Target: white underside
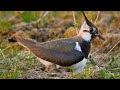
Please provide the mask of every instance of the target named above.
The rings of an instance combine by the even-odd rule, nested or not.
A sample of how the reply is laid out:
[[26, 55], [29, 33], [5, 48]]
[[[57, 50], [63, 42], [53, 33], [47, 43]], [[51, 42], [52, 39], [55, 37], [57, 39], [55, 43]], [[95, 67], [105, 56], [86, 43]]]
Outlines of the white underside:
[[[36, 58], [44, 65], [46, 66], [44, 67], [47, 67], [53, 64], [55, 63], [52, 63], [48, 61], [46, 61], [40, 58]], [[62, 66], [55, 64], [56, 65], [56, 68], [60, 68]]]
[[85, 57], [83, 60], [71, 66], [75, 69], [75, 73], [81, 73], [81, 72], [86, 64], [87, 60]]
[[46, 61], [40, 58], [37, 58], [40, 62], [46, 66], [46, 67], [52, 64], [53, 64], [53, 63]]

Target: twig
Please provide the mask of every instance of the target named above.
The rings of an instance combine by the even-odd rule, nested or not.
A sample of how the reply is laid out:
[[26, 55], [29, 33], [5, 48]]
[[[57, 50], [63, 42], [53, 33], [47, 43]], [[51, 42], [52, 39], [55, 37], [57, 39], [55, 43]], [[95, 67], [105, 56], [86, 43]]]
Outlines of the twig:
[[94, 23], [95, 25], [97, 21], [100, 14], [100, 12], [99, 10], [95, 21]]
[[105, 58], [103, 60], [107, 59], [105, 57], [115, 48], [118, 44], [119, 42], [120, 44], [120, 39], [113, 47], [103, 58]]
[[76, 25], [75, 13], [75, 11], [73, 11], [73, 16], [74, 24]]
[[90, 51], [90, 55], [88, 56], [90, 56], [96, 53], [102, 49], [99, 49], [97, 50], [96, 51], [92, 53]]
[[1, 49], [0, 50], [0, 51], [4, 59], [6, 59], [6, 58]]
[[[73, 15], [74, 25], [76, 25], [75, 13], [75, 11], [73, 11]], [[78, 35], [78, 31], [75, 27], [75, 29]]]
[[49, 11], [47, 11], [43, 14], [42, 18], [39, 19], [35, 22], [38, 23], [39, 23], [39, 22], [44, 20], [47, 15], [48, 15]]
[[101, 50], [99, 48], [98, 50], [90, 54], [91, 55], [92, 55], [98, 52], [99, 51]]
[[104, 65], [106, 65], [110, 64], [112, 62], [112, 58], [107, 64]]
[[11, 47], [12, 46], [9, 46], [1, 50], [2, 52], [7, 49]]
[[91, 50], [89, 55], [88, 58], [91, 58], [91, 56], [99, 51], [100, 51], [100, 49], [96, 51], [92, 53], [91, 54]]
[[9, 46], [3, 49], [0, 49], [0, 51], [4, 58], [6, 58], [4, 54], [3, 55], [3, 51], [13, 46]]
[[113, 70], [119, 70], [120, 68], [113, 68], [115, 69], [110, 69]]
[[[102, 63], [100, 62], [102, 61], [103, 62], [106, 58], [106, 57], [116, 46], [120, 43], [120, 39], [110, 50], [103, 58], [103, 60], [101, 60], [98, 64]], [[104, 65], [110, 64], [108, 63]]]

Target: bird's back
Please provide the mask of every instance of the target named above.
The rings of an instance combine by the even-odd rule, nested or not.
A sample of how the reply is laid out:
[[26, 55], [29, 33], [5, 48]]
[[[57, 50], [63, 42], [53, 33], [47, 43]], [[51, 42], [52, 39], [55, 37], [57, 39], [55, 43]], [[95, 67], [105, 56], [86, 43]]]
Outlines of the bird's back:
[[[84, 40], [79, 36], [73, 36], [75, 37], [67, 38], [59, 39], [45, 42], [41, 43], [37, 43], [36, 46], [45, 48], [49, 50], [55, 50], [57, 52], [62, 52], [60, 53], [68, 52], [72, 52], [70, 51], [74, 50], [76, 44], [74, 43], [78, 42], [80, 45], [80, 46], [85, 54], [86, 52], [87, 53], [87, 50], [91, 49], [90, 48], [90, 43], [85, 41], [86, 40]], [[88, 55], [86, 54], [86, 58]], [[89, 50], [88, 52], [89, 53]]]

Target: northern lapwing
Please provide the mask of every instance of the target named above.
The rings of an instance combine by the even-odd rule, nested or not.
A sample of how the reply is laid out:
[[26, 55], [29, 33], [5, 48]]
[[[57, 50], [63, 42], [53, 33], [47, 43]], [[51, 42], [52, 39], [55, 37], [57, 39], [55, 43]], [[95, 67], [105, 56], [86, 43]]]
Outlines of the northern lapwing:
[[93, 23], [89, 21], [84, 13], [85, 12], [82, 12], [85, 19], [85, 20], [81, 26], [80, 30], [79, 31], [78, 35], [75, 36], [70, 38], [65, 38], [53, 40], [45, 42], [39, 43], [41, 42], [36, 42], [16, 35], [12, 35], [9, 39], [10, 42], [17, 42], [21, 45], [30, 50], [36, 57], [41, 58], [41, 62], [45, 64], [47, 68], [50, 64], [52, 64], [53, 63], [57, 65], [64, 66], [72, 66], [75, 70], [75, 72], [80, 73], [86, 64], [89, 52], [90, 52], [91, 41], [96, 37], [100, 37], [99, 38], [104, 40], [104, 38], [98, 33], [98, 29]]

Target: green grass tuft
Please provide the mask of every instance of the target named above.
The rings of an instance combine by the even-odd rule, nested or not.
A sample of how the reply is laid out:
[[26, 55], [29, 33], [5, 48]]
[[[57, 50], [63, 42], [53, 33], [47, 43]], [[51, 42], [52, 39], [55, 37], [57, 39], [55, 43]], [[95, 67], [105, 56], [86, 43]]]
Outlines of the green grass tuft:
[[38, 20], [39, 18], [39, 12], [35, 11], [30, 12], [32, 11], [24, 11], [21, 15], [22, 18], [24, 22], [28, 22], [27, 23]]

